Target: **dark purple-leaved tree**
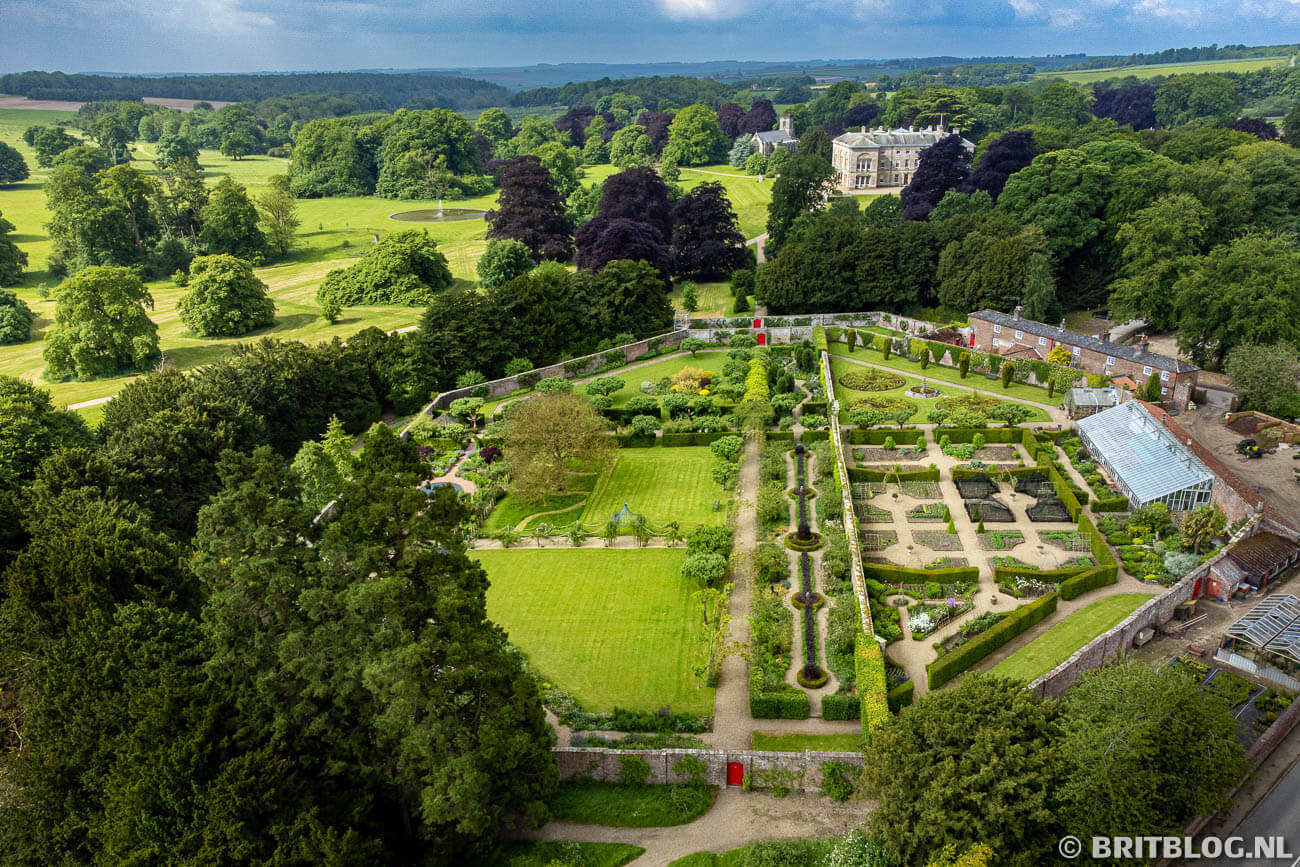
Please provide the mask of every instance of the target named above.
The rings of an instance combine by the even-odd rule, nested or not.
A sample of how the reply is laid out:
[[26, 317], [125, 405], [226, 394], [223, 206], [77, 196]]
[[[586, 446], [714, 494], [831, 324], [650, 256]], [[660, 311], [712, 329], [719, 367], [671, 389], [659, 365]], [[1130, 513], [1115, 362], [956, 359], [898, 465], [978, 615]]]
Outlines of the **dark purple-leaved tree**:
[[701, 280], [721, 279], [745, 264], [744, 239], [738, 228], [737, 218], [724, 187], [718, 182], [709, 181], [700, 184], [674, 204], [673, 211], [672, 255], [674, 273], [679, 277]]
[[1155, 86], [1147, 85], [1135, 85], [1107, 90], [1095, 90], [1096, 99], [1092, 106], [1092, 113], [1098, 118], [1109, 118], [1122, 125], [1127, 125], [1136, 130], [1154, 128], [1156, 124], [1154, 105], [1156, 94]]
[[608, 178], [604, 184], [597, 216], [609, 219], [624, 218], [648, 224], [657, 232], [666, 246], [672, 236], [672, 218], [667, 186], [656, 171], [646, 167], [638, 167], [623, 171]]
[[1261, 118], [1243, 117], [1234, 122], [1229, 128], [1237, 131], [1249, 133], [1264, 141], [1278, 140], [1279, 132], [1276, 126], [1270, 122]]
[[719, 125], [724, 135], [733, 140], [740, 134], [739, 123], [745, 112], [744, 108], [733, 102], [726, 102], [718, 109], [717, 116]]
[[987, 191], [994, 200], [1000, 195], [1008, 177], [1031, 163], [1036, 154], [1032, 133], [1026, 130], [1007, 132], [989, 144], [978, 165], [974, 168], [966, 182], [958, 188], [960, 192], [971, 193], [981, 190]]
[[575, 146], [582, 147], [585, 142], [585, 131], [587, 126], [596, 114], [595, 109], [590, 106], [576, 106], [554, 120], [555, 129], [563, 136], [567, 134], [571, 143]]
[[777, 120], [777, 116], [771, 100], [759, 99], [754, 101], [751, 108], [739, 121], [739, 133], [751, 133], [767, 131], [775, 127]]
[[491, 172], [489, 166], [493, 159], [493, 147], [489, 139], [481, 131], [475, 130], [473, 134], [475, 146], [477, 148], [480, 160], [480, 164], [485, 167], [486, 171]]
[[676, 114], [668, 112], [645, 110], [638, 117], [636, 123], [645, 127], [646, 133], [654, 146], [656, 154], [660, 153], [668, 142], [669, 128]]
[[846, 130], [852, 130], [864, 127], [870, 128], [881, 115], [880, 106], [874, 103], [864, 103], [851, 107], [843, 116], [840, 125]]
[[491, 239], [514, 239], [526, 244], [536, 262], [545, 259], [566, 260], [571, 256], [573, 245], [573, 226], [565, 210], [565, 201], [560, 195], [549, 172], [536, 156], [526, 155], [506, 161], [501, 168], [498, 208], [487, 213], [486, 218], [490, 226], [487, 237]]
[[918, 166], [909, 184], [903, 190], [900, 197], [903, 207], [903, 221], [924, 220], [947, 192], [956, 188], [967, 180], [970, 170], [971, 155], [962, 144], [961, 136], [955, 134], [947, 136], [921, 152]]
[[672, 262], [669, 246], [656, 228], [647, 223], [631, 219], [598, 216], [580, 226], [576, 234], [577, 251], [576, 262], [580, 269], [598, 271], [614, 260], [645, 261], [656, 269], [664, 281], [668, 280]]

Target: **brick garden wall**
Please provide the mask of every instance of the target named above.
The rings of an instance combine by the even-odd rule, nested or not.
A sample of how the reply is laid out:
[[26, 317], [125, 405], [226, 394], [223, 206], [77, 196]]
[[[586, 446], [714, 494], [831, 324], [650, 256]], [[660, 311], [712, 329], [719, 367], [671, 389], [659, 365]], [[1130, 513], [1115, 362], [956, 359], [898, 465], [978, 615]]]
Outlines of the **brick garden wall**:
[[692, 756], [707, 766], [706, 780], [710, 785], [725, 786], [728, 763], [739, 762], [759, 787], [770, 784], [772, 775], [764, 772], [776, 772], [782, 784], [813, 793], [820, 792], [822, 779], [821, 764], [835, 760], [862, 767], [864, 758], [860, 753], [807, 751], [801, 752], [775, 752], [740, 750], [680, 749], [648, 750], [627, 750], [587, 747], [558, 747], [553, 749], [561, 780], [588, 777], [601, 781], [618, 782], [622, 771], [620, 756], [633, 755], [641, 757], [650, 767], [649, 783], [660, 784], [689, 782], [687, 778], [676, 773], [673, 768], [683, 757]]

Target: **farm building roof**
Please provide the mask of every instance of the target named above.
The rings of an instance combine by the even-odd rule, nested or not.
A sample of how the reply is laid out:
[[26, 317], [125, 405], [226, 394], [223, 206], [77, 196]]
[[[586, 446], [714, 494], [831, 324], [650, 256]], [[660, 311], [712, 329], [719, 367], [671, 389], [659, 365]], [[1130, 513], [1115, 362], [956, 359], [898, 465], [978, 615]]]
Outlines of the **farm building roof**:
[[1196, 366], [1184, 361], [1144, 350], [1140, 347], [1114, 343], [1090, 336], [1075, 333], [1060, 327], [991, 310], [983, 310], [970, 314], [970, 319], [978, 319], [1006, 327], [1011, 327], [1036, 336], [1050, 337], [1059, 343], [1084, 348], [1116, 358], [1122, 358], [1161, 370], [1168, 370], [1181, 373], [1199, 370]]
[[1121, 484], [1131, 492], [1130, 496], [1142, 503], [1162, 498], [1175, 492], [1213, 480], [1213, 474], [1196, 456], [1148, 413], [1139, 401], [1130, 401], [1079, 420], [1077, 427], [1093, 448], [1101, 453]]
[[1242, 639], [1252, 645], [1287, 657], [1300, 663], [1300, 598], [1289, 594], [1274, 594], [1267, 597], [1226, 630], [1225, 634]]
[[1272, 573], [1281, 565], [1293, 557], [1300, 546], [1283, 537], [1267, 532], [1259, 532], [1239, 542], [1230, 548], [1228, 553], [1248, 574], [1259, 575], [1267, 575]]

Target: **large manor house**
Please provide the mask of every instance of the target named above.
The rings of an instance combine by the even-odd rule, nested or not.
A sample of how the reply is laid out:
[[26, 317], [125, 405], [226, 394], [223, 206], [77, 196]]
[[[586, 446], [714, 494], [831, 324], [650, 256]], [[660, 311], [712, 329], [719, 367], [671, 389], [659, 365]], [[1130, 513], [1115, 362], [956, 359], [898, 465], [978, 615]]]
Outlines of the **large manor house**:
[[[960, 133], [958, 129], [949, 130], [941, 126], [919, 130], [901, 128], [887, 131], [880, 128], [870, 131], [865, 127], [856, 132], [845, 132], [832, 141], [832, 165], [838, 173], [838, 189], [844, 193], [886, 187], [899, 187], [908, 185], [918, 164], [921, 151], [950, 135]], [[962, 146], [973, 153], [975, 144], [962, 137]]]

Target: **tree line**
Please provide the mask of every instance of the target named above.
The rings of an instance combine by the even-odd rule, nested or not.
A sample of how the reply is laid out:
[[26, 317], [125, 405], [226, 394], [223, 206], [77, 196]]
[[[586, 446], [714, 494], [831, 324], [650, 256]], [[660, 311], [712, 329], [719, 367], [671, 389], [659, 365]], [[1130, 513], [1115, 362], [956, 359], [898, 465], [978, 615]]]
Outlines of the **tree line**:
[[510, 93], [499, 85], [472, 78], [405, 73], [362, 73], [358, 72], [166, 76], [162, 77], [108, 76], [37, 71], [0, 75], [0, 91], [36, 99], [85, 101], [104, 100], [140, 100], [145, 97], [241, 102], [303, 94], [340, 94], [381, 99], [386, 110], [407, 107], [479, 108], [508, 101]]

